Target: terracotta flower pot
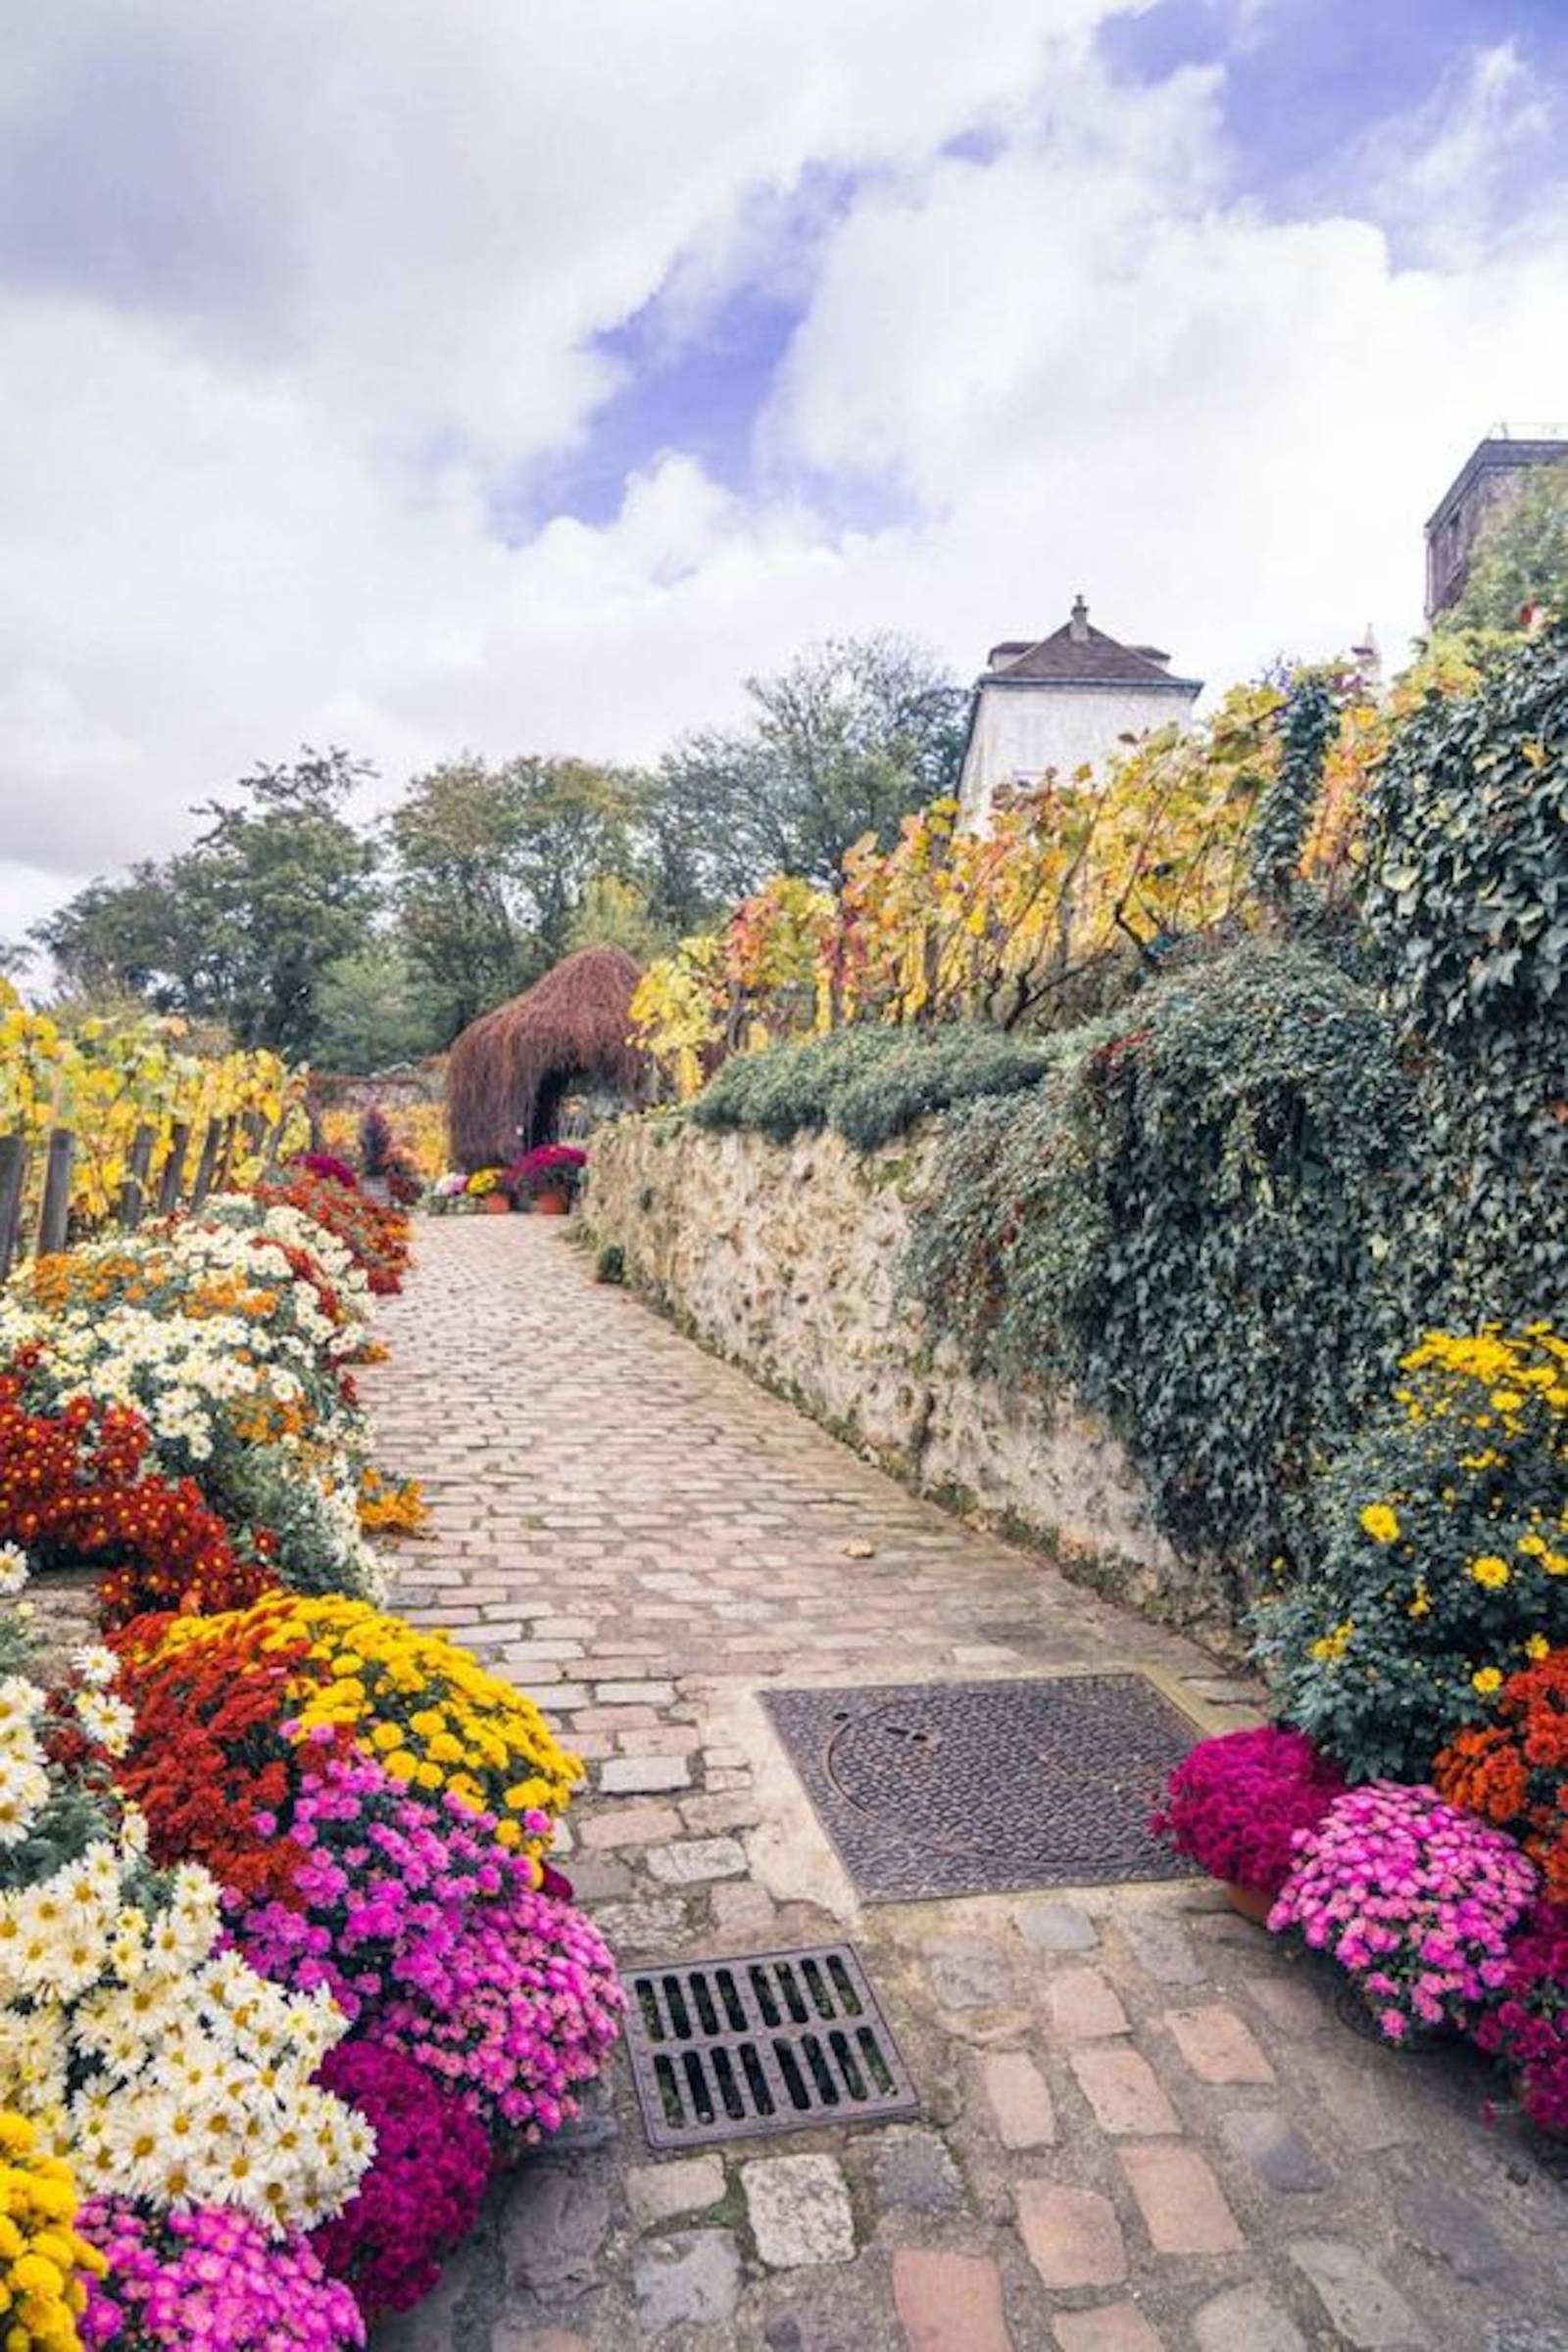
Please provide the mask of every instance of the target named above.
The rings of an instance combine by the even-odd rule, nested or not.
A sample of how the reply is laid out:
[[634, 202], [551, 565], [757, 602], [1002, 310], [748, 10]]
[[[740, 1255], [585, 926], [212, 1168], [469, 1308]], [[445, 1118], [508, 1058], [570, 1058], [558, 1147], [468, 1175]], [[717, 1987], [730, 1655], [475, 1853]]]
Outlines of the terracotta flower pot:
[[507, 1194], [498, 1190], [481, 1196], [481, 1207], [485, 1214], [510, 1214], [512, 1210], [512, 1202]]
[[559, 1216], [568, 1214], [570, 1206], [569, 1197], [563, 1193], [547, 1192], [534, 1196], [534, 1207], [536, 1212], [544, 1215]]
[[1274, 1901], [1273, 1897], [1233, 1882], [1224, 1882], [1224, 1892], [1236, 1911], [1258, 1926], [1265, 1927]]

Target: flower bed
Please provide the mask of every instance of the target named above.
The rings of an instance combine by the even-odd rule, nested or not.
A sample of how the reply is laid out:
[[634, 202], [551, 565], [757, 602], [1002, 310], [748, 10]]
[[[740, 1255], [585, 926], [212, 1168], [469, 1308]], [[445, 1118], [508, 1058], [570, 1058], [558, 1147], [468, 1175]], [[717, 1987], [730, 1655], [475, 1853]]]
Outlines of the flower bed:
[[1511, 2072], [1525, 2114], [1544, 2131], [1568, 2132], [1568, 1344], [1544, 1320], [1520, 1332], [1431, 1333], [1406, 1356], [1392, 1409], [1324, 1472], [1325, 1557], [1301, 1591], [1258, 1612], [1258, 1656], [1273, 1680], [1282, 1726], [1201, 1741], [1177, 1770], [1154, 1826], [1215, 1876], [1273, 1895], [1269, 1930], [1297, 1934], [1345, 1969], [1384, 2034], [1395, 2042], [1439, 2027], [1459, 2029]]
[[366, 1530], [409, 1531], [422, 1514], [416, 1488], [370, 1465], [350, 1365], [368, 1356], [368, 1301], [401, 1279], [406, 1229], [320, 1166], [25, 1268], [0, 1296], [0, 1594], [14, 1600], [33, 1568], [98, 1566], [105, 1643], [80, 1648], [51, 1690], [37, 1676], [24, 1608], [0, 1614], [0, 2282], [19, 2341], [132, 2352], [363, 2346], [370, 2318], [416, 2302], [472, 2224], [493, 2166], [569, 2120], [617, 2034], [621, 1995], [609, 1953], [544, 1857], [580, 1770], [529, 1701], [461, 1649], [369, 1604], [383, 1580]]

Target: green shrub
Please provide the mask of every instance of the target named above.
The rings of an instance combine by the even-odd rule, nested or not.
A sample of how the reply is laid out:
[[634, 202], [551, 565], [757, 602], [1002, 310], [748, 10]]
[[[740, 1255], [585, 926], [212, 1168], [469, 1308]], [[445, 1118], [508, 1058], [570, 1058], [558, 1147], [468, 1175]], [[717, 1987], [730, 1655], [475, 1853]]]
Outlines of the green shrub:
[[623, 1285], [626, 1278], [625, 1252], [621, 1244], [607, 1243], [598, 1250], [595, 1264], [595, 1279], [602, 1285], [616, 1286]]
[[1286, 1717], [1314, 1738], [1354, 1781], [1382, 1776], [1424, 1782], [1438, 1753], [1464, 1726], [1484, 1716], [1499, 1684], [1545, 1648], [1568, 1644], [1568, 1344], [1541, 1324], [1524, 1333], [1432, 1334], [1407, 1357], [1396, 1397], [1322, 1475], [1320, 1498], [1321, 1557], [1306, 1585], [1256, 1611], [1257, 1647]]
[[985, 1028], [959, 1024], [919, 1030], [868, 1024], [839, 1030], [803, 1044], [783, 1044], [728, 1060], [689, 1109], [692, 1122], [708, 1129], [754, 1129], [781, 1143], [800, 1133], [831, 1127], [859, 1150], [870, 1151], [904, 1132], [923, 1116], [977, 1098], [1016, 1092], [1036, 1084], [1053, 1060], [1053, 1047]]
[[1417, 1153], [1404, 1206], [1404, 1258], [1421, 1276], [1420, 1317], [1431, 1320], [1524, 1319], [1568, 1293], [1568, 622], [1489, 662], [1472, 695], [1430, 699], [1395, 734], [1370, 795], [1363, 906], [1403, 1047], [1418, 1071]]
[[913, 1234], [906, 1277], [940, 1327], [958, 1335], [973, 1358], [1001, 1372], [1063, 1376], [1109, 1417], [1148, 1476], [1163, 1526], [1189, 1550], [1259, 1564], [1309, 1547], [1306, 1500], [1313, 1469], [1378, 1387], [1401, 1317], [1378, 1272], [1392, 1250], [1385, 1221], [1407, 1116], [1389, 1025], [1370, 997], [1337, 969], [1299, 951], [1248, 947], [1148, 992], [1136, 1027], [1097, 1033], [1021, 1105], [986, 1104], [956, 1122], [933, 1196]]

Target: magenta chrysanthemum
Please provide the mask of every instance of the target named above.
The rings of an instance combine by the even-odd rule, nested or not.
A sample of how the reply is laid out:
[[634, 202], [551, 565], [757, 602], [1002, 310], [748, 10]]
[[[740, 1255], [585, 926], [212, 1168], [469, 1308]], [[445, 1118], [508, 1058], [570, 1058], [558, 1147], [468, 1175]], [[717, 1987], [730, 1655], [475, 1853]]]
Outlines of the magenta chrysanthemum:
[[1505, 1982], [1509, 1935], [1534, 1896], [1538, 1874], [1512, 1838], [1445, 1803], [1431, 1787], [1373, 1782], [1338, 1797], [1317, 1829], [1297, 1834], [1297, 1863], [1269, 1916], [1270, 1930], [1298, 1929], [1309, 1945], [1329, 1951], [1356, 1980], [1385, 2034], [1398, 2041], [1414, 2028], [1468, 2023], [1473, 2010]]

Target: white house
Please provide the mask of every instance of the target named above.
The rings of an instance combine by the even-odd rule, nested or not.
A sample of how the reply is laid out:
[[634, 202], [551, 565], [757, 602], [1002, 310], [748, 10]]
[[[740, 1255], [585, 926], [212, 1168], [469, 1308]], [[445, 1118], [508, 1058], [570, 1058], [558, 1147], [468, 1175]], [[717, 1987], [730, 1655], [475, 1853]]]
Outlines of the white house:
[[1064, 781], [1086, 763], [1098, 769], [1122, 747], [1121, 739], [1187, 722], [1203, 682], [1170, 675], [1169, 656], [1150, 646], [1125, 646], [1090, 624], [1081, 595], [1065, 624], [1038, 642], [1009, 641], [993, 647], [972, 695], [959, 790], [962, 824], [983, 831], [999, 800], [1037, 785], [1053, 770]]

